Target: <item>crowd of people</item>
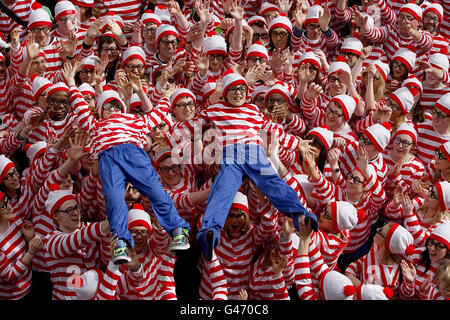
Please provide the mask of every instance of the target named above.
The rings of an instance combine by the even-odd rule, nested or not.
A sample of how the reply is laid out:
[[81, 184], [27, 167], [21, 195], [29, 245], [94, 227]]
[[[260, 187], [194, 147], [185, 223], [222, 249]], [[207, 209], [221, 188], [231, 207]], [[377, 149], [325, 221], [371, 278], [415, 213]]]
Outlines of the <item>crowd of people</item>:
[[84, 0], [58, 1], [52, 6], [36, 0], [4, 0], [0, 15], [0, 300], [435, 300], [450, 299], [450, 106], [449, 71], [450, 5], [449, 1], [364, 0], [360, 1], [260, 0]]

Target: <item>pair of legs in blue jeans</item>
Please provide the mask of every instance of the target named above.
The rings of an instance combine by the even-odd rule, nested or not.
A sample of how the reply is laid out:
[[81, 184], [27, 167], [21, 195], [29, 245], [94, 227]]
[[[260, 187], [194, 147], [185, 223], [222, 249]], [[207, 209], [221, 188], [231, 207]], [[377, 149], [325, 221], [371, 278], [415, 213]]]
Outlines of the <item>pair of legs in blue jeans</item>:
[[235, 144], [224, 147], [222, 161], [218, 175], [215, 178], [208, 200], [201, 228], [198, 233], [197, 239], [208, 260], [210, 260], [212, 248], [217, 247], [220, 237], [220, 231], [223, 227], [234, 198], [242, 183], [244, 178], [247, 177], [266, 195], [274, 207], [287, 216], [294, 218], [294, 225], [298, 228], [297, 216], [301, 215], [305, 215], [307, 221], [311, 221], [313, 229], [317, 231], [317, 217], [312, 213], [306, 210], [301, 203], [296, 192], [273, 170], [268, 160], [264, 149], [260, 146], [256, 144]]

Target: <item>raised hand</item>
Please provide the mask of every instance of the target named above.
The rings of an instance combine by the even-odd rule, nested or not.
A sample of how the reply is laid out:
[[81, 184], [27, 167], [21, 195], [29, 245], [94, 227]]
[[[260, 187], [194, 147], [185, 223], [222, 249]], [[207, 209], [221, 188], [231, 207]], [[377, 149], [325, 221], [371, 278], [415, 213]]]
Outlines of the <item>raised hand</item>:
[[247, 300], [248, 298], [248, 294], [246, 290], [245, 289], [241, 289], [239, 292], [239, 300]]
[[90, 25], [86, 33], [86, 35], [90, 40], [94, 39], [100, 34], [100, 30], [103, 22], [101, 17], [99, 17]]
[[11, 47], [13, 48], [17, 48], [20, 43], [20, 34], [23, 30], [23, 28], [22, 26], [18, 26], [11, 31], [11, 36], [10, 34], [11, 40]]
[[35, 39], [34, 34], [31, 33], [28, 40], [27, 39], [26, 46], [27, 54], [29, 61], [31, 61], [39, 55], [40, 51], [39, 45], [35, 42]]
[[242, 20], [244, 16], [245, 8], [243, 5], [244, 4], [240, 1], [236, 0], [234, 1], [232, 1], [232, 3], [229, 10], [230, 10], [229, 13], [235, 20]]
[[328, 26], [330, 22], [331, 18], [331, 12], [328, 6], [325, 6], [323, 11], [320, 15], [318, 21], [318, 23], [322, 31], [326, 31], [329, 29]]
[[198, 69], [199, 73], [202, 77], [206, 76], [207, 73], [209, 69], [209, 59], [205, 51], [203, 49], [198, 55], [196, 61], [195, 61], [197, 69]]
[[311, 73], [309, 70], [309, 68], [306, 63], [304, 63], [300, 65], [297, 72], [298, 80], [299, 82], [307, 84], [311, 78]]
[[356, 163], [357, 165], [365, 175], [367, 173], [369, 158], [368, 154], [365, 148], [361, 143], [356, 150]]
[[371, 53], [373, 48], [371, 47], [373, 46], [366, 46], [368, 47], [363, 47], [361, 50], [361, 52], [360, 59], [364, 61], [365, 60], [369, 57]]
[[129, 73], [131, 74], [128, 74], [129, 83], [131, 84], [133, 91], [137, 93], [143, 90], [142, 82], [141, 81], [140, 76], [134, 73]]
[[181, 10], [179, 5], [177, 1], [171, 0], [167, 3], [166, 4], [170, 14], [174, 16], [181, 13]]
[[75, 65], [69, 62], [65, 62], [63, 66], [63, 73], [62, 73], [65, 80], [69, 87], [70, 86], [75, 85], [75, 81], [76, 67]]
[[35, 254], [41, 249], [43, 245], [43, 241], [41, 237], [37, 235], [36, 235], [29, 241], [28, 246], [28, 250], [31, 254]]
[[309, 101], [313, 101], [315, 99], [321, 94], [323, 93], [323, 89], [321, 85], [314, 83], [312, 83], [309, 87], [307, 91], [305, 93], [305, 98], [309, 100]]
[[401, 263], [401, 268], [403, 277], [406, 281], [407, 282], [411, 284], [414, 283], [414, 282], [416, 278], [416, 270], [413, 264], [411, 263], [408, 264], [408, 262], [404, 260], [402, 260]]
[[278, 0], [277, 2], [281, 12], [287, 14], [289, 11], [293, 4], [293, 0]]
[[307, 0], [306, 2], [308, 3], [308, 7], [303, 3], [306, 1], [297, 1], [296, 6], [294, 13], [295, 23], [296, 24], [298, 29], [301, 29], [306, 19], [307, 13], [309, 9], [309, 4]]
[[78, 40], [75, 32], [73, 31], [72, 30], [69, 34], [68, 40], [65, 42], [64, 43], [61, 39], [60, 42], [60, 46], [64, 56], [67, 57], [73, 57], [75, 54], [77, 46]]
[[379, 108], [375, 111], [374, 116], [374, 120], [381, 124], [389, 120], [391, 116], [392, 112], [392, 109], [387, 105], [383, 104], [379, 106]]

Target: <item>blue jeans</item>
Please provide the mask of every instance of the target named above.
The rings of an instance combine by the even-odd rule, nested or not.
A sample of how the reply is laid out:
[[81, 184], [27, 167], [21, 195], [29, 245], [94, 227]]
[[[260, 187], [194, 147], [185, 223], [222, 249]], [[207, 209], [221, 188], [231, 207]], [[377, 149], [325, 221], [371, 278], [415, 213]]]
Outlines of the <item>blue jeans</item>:
[[125, 240], [131, 248], [134, 246], [134, 241], [128, 229], [128, 207], [125, 201], [125, 193], [126, 183], [129, 182], [138, 189], [141, 194], [148, 197], [158, 221], [165, 230], [170, 234], [170, 231], [178, 227], [189, 228], [189, 224], [184, 219], [180, 217], [170, 197], [163, 188], [160, 182], [159, 177], [152, 165], [150, 159], [143, 149], [139, 148], [132, 144], [127, 143], [110, 147], [106, 150], [101, 152], [99, 158], [99, 176], [103, 185], [102, 190], [105, 200], [108, 221], [110, 225], [110, 229], [113, 234], [117, 234], [119, 239]]
[[317, 230], [317, 217], [305, 209], [301, 203], [297, 194], [272, 168], [267, 158], [265, 151], [261, 146], [254, 144], [236, 144], [226, 146], [223, 151], [223, 157], [219, 172], [214, 181], [208, 200], [201, 228], [198, 233], [197, 238], [208, 259], [210, 249], [206, 239], [206, 235], [209, 231], [213, 231], [213, 247], [216, 247], [220, 238], [220, 231], [223, 227], [236, 194], [242, 184], [244, 178], [247, 177], [267, 196], [274, 207], [287, 216], [294, 218], [294, 225], [298, 228], [298, 222], [296, 218], [299, 215], [305, 215], [312, 224], [314, 229]]

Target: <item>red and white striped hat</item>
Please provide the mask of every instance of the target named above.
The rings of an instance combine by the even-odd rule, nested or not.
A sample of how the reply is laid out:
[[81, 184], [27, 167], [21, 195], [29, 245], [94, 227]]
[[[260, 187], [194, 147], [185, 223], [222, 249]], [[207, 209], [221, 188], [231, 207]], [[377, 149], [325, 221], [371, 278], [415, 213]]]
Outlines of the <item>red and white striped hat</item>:
[[37, 101], [38, 97], [42, 94], [53, 85], [51, 81], [50, 81], [46, 78], [35, 75], [33, 75], [31, 79], [32, 83], [32, 88], [34, 100]]
[[31, 164], [32, 163], [37, 159], [37, 158], [45, 153], [47, 147], [47, 143], [44, 141], [38, 141], [38, 142], [31, 144], [26, 144], [24, 149], [28, 158]]
[[[80, 300], [90, 300], [94, 298], [97, 294], [99, 286], [104, 276], [103, 272], [101, 270], [94, 268], [96, 269], [91, 269], [85, 272], [80, 276], [74, 276], [71, 285], [74, 289], [76, 296]], [[118, 266], [114, 267], [118, 269]]]
[[257, 96], [262, 94], [262, 95], [266, 96], [265, 95], [267, 91], [270, 87], [269, 86], [259, 85], [261, 86], [257, 86], [253, 92], [250, 99], [252, 103], [254, 103]]
[[393, 223], [388, 232], [385, 238], [385, 247], [387, 251], [391, 254], [408, 255], [412, 255], [415, 249], [413, 244], [414, 240], [410, 232], [402, 226], [397, 223]]
[[422, 21], [422, 18], [423, 12], [422, 8], [413, 1], [410, 2], [406, 4], [405, 4], [400, 8], [399, 13], [408, 13], [418, 20], [418, 21]]
[[391, 93], [390, 98], [392, 100], [399, 104], [402, 109], [403, 114], [408, 114], [411, 110], [414, 104], [414, 96], [418, 94], [418, 90], [414, 88], [401, 87]]
[[325, 300], [353, 300], [353, 295], [355, 294], [356, 290], [352, 283], [350, 279], [343, 274], [337, 271], [332, 270], [328, 270], [321, 274], [320, 281], [320, 287], [323, 294]]
[[96, 92], [94, 88], [90, 85], [87, 83], [82, 83], [78, 88], [80, 92], [83, 96], [88, 95], [90, 95], [94, 97], [96, 96]]
[[416, 63], [416, 55], [415, 50], [413, 46], [408, 47], [410, 48], [399, 48], [394, 55], [392, 59], [392, 60], [396, 60], [401, 62], [405, 64], [409, 70], [410, 71], [413, 69]]
[[342, 50], [340, 51], [353, 53], [359, 56], [361, 55], [361, 51], [363, 47], [363, 45], [361, 41], [358, 38], [354, 37], [347, 37], [342, 44], [341, 49]]
[[217, 82], [214, 80], [208, 80], [203, 86], [201, 90], [202, 101], [205, 102], [206, 102], [210, 95], [213, 94], [216, 88]]
[[188, 97], [192, 98], [195, 103], [196, 101], [196, 97], [194, 93], [190, 90], [186, 88], [181, 88], [174, 92], [170, 98], [170, 103], [172, 108], [177, 104], [178, 100], [184, 97]]
[[165, 36], [170, 35], [172, 35], [178, 38], [179, 36], [178, 32], [174, 26], [167, 24], [161, 24], [157, 29], [156, 31], [155, 38], [157, 44], [159, 45], [160, 40]]
[[142, 103], [137, 93], [134, 93], [131, 95], [129, 109], [132, 110], [137, 107], [142, 107]]
[[74, 5], [77, 5], [81, 7], [86, 7], [91, 8], [89, 7], [94, 7], [94, 0], [71, 0]]
[[[229, 39], [230, 34], [231, 34], [235, 27], [233, 24], [232, 26], [231, 26], [226, 30], [225, 34], [225, 38], [228, 39]], [[242, 20], [242, 26], [244, 30], [247, 26], [248, 28], [248, 24], [246, 20]]]
[[442, 53], [435, 53], [431, 55], [430, 55], [428, 59], [428, 62], [434, 67], [443, 70], [444, 72], [448, 72], [449, 66], [449, 61], [447, 55]]
[[220, 55], [227, 55], [227, 45], [225, 40], [223, 36], [218, 35], [214, 35], [211, 33], [210, 35], [206, 37], [203, 41], [203, 47], [205, 51], [206, 54], [211, 55], [219, 54]]
[[96, 56], [92, 55], [82, 59], [81, 63], [81, 67], [85, 69], [95, 69], [98, 63], [100, 63], [100, 58]]
[[233, 209], [238, 209], [243, 211], [248, 214], [249, 212], [248, 203], [248, 199], [246, 195], [239, 191], [238, 191], [235, 196], [231, 207], [230, 210]]
[[401, 86], [404, 87], [413, 87], [419, 90], [422, 96], [423, 92], [423, 87], [422, 82], [418, 79], [416, 75], [412, 74], [410, 74], [407, 79], [406, 79], [403, 81]]
[[430, 235], [431, 238], [444, 244], [447, 248], [447, 250], [450, 250], [450, 222], [446, 221], [442, 223], [436, 226], [436, 227], [432, 232]]
[[450, 141], [447, 141], [447, 142], [440, 145], [439, 150], [443, 153], [447, 160], [448, 161], [450, 161]]
[[47, 94], [47, 96], [49, 96], [54, 93], [59, 91], [63, 91], [69, 93], [69, 89], [65, 83], [63, 82], [59, 82], [54, 84], [48, 89]]
[[356, 107], [357, 103], [358, 103], [357, 98], [345, 94], [341, 94], [333, 97], [330, 101], [331, 104], [331, 102], [335, 102], [339, 105], [342, 110], [344, 114], [345, 120], [348, 121], [352, 116]]
[[41, 26], [47, 26], [51, 27], [52, 25], [52, 21], [48, 13], [41, 7], [41, 8], [36, 9], [31, 11], [31, 12], [28, 18], [28, 27], [27, 25], [28, 30], [31, 30], [36, 27]]
[[74, 5], [71, 1], [58, 1], [55, 6], [54, 10], [55, 14], [55, 21], [57, 21], [61, 18], [67, 15], [74, 15], [78, 16], [78, 14]]
[[346, 73], [351, 74], [351, 69], [349, 65], [346, 62], [344, 57], [338, 57], [336, 61], [332, 62], [331, 63], [328, 72], [328, 78], [335, 73], [345, 72], [348, 72]]
[[324, 10], [321, 5], [314, 5], [309, 7], [304, 23], [305, 26], [310, 23], [318, 23], [320, 15], [323, 14]]
[[327, 151], [329, 151], [333, 143], [334, 135], [334, 134], [327, 125], [322, 125], [324, 126], [314, 128], [309, 131], [307, 135], [308, 136], [313, 135], [317, 137], [324, 145]]
[[442, 23], [444, 12], [443, 8], [441, 4], [437, 2], [434, 2], [430, 4], [423, 10], [423, 16], [424, 16], [429, 12], [434, 12], [439, 18], [440, 23]]
[[65, 202], [70, 200], [74, 200], [76, 201], [75, 195], [68, 190], [61, 190], [58, 184], [52, 184], [50, 187], [50, 191], [48, 194], [47, 200], [45, 202], [45, 207], [50, 216], [53, 216], [56, 210], [58, 210], [61, 205]]
[[265, 94], [265, 100], [267, 100], [272, 94], [277, 93], [283, 96], [283, 97], [287, 102], [291, 104], [297, 94], [297, 92], [296, 88], [286, 83], [281, 81], [277, 81], [274, 85], [267, 89], [267, 90]]
[[124, 67], [129, 61], [133, 59], [137, 59], [141, 60], [144, 65], [146, 61], [146, 56], [144, 50], [139, 46], [132, 46], [127, 48], [124, 52], [122, 57], [123, 61], [122, 63]]
[[248, 48], [246, 56], [246, 60], [253, 56], [260, 57], [261, 57], [267, 60], [268, 61], [269, 60], [269, 56], [268, 51], [264, 45], [260, 42], [258, 41], [254, 43]]
[[280, 10], [278, 6], [274, 4], [268, 2], [264, 2], [263, 4], [262, 2], [259, 12], [259, 16], [262, 16], [268, 12], [275, 11], [279, 13], [280, 13]]
[[450, 115], [450, 93], [446, 93], [445, 95], [441, 96], [438, 100], [435, 105], [436, 108], [448, 115]]
[[361, 284], [356, 290], [356, 299], [359, 300], [388, 300], [393, 298], [394, 294], [393, 290], [389, 287], [385, 287], [380, 285], [372, 284]]
[[146, 10], [141, 17], [141, 20], [145, 25], [149, 23], [154, 23], [158, 26], [160, 26], [162, 22], [159, 16], [156, 14], [151, 10]]
[[[120, 26], [123, 31], [124, 29], [124, 22], [121, 16], [117, 14], [113, 11], [109, 11], [107, 15], [102, 18], [108, 18], [109, 18], [113, 20]], [[110, 27], [109, 26], [104, 19], [102, 21], [101, 32], [104, 33], [105, 33], [106, 28]]]
[[169, 11], [167, 6], [162, 4], [159, 4], [155, 6], [154, 11], [156, 15], [160, 18], [162, 24], [171, 24], [171, 16], [170, 11]]
[[409, 136], [413, 139], [414, 143], [417, 143], [417, 132], [413, 126], [407, 123], [402, 123], [398, 128], [394, 135], [394, 137], [401, 134], [404, 134]]
[[293, 31], [292, 23], [291, 22], [286, 15], [287, 14], [282, 13], [281, 14], [270, 22], [268, 29], [268, 30], [270, 34], [270, 31], [276, 28], [282, 28], [286, 30], [292, 35]]
[[379, 60], [375, 60], [377, 61], [373, 62], [376, 68], [380, 73], [385, 81], [386, 81], [389, 73], [390, 73], [390, 69], [389, 65]]
[[15, 164], [8, 158], [5, 155], [1, 154], [0, 157], [0, 184], [2, 184], [6, 175], [7, 175], [8, 171], [13, 167], [15, 167]]
[[435, 188], [436, 187], [439, 198], [440, 206], [443, 211], [449, 211], [450, 209], [450, 182], [446, 181], [441, 181], [436, 183], [435, 184]]
[[322, 67], [320, 59], [313, 51], [306, 51], [306, 52], [302, 54], [299, 58], [298, 63], [299, 65], [303, 63], [309, 63], [315, 65], [320, 71]]
[[136, 226], [142, 226], [146, 228], [150, 233], [152, 229], [150, 217], [148, 213], [146, 212], [141, 204], [137, 203], [133, 205], [133, 207], [129, 210], [128, 221], [128, 229], [130, 229]]
[[380, 152], [384, 150], [389, 144], [391, 137], [391, 126], [388, 122], [384, 122], [386, 123], [380, 124], [378, 123], [371, 126], [364, 130], [364, 133], [369, 139], [373, 144]]
[[[253, 16], [247, 20], [248, 25], [250, 26], [256, 22], [260, 21], [261, 22], [266, 26], [267, 29], [268, 25], [266, 19], [260, 15], [256, 15], [254, 16]], [[264, 4], [266, 4], [265, 2]]]
[[363, 219], [365, 215], [364, 210], [360, 209], [356, 209], [351, 203], [344, 201], [335, 201], [331, 203], [331, 213], [334, 230], [338, 232], [345, 230], [351, 230]]
[[102, 120], [103, 116], [103, 105], [108, 102], [115, 100], [117, 100], [122, 106], [122, 111], [120, 112], [124, 113], [126, 108], [126, 106], [122, 99], [117, 91], [111, 89], [103, 91], [98, 97], [97, 100], [97, 113]]
[[[232, 69], [228, 69], [228, 70], [224, 72], [224, 75], [222, 81], [223, 92], [222, 93], [222, 97], [225, 98], [227, 93], [228, 89], [233, 86], [244, 85], [248, 88], [248, 84], [243, 76], [239, 74], [234, 72]], [[247, 97], [248, 95], [248, 89], [247, 91]]]

